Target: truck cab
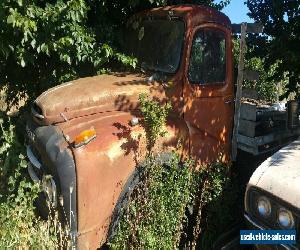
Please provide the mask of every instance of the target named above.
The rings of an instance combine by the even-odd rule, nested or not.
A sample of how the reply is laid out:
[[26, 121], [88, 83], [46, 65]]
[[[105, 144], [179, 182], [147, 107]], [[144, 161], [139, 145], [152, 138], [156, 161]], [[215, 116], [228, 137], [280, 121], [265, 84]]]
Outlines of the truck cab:
[[37, 205], [42, 211], [47, 202], [61, 212], [63, 219], [70, 229], [73, 246], [82, 249], [96, 249], [106, 241], [111, 218], [121, 193], [125, 190], [128, 180], [142, 160], [146, 150], [144, 130], [141, 124], [131, 122], [137, 118], [141, 119], [138, 97], [143, 92], [162, 103], [171, 102], [172, 108], [167, 123], [167, 134], [158, 144], [165, 150], [175, 150], [184, 157], [191, 157], [199, 163], [208, 163], [219, 160], [225, 162], [230, 161], [234, 103], [232, 45], [230, 20], [223, 14], [211, 8], [193, 5], [177, 5], [153, 9], [136, 14], [128, 21], [124, 38], [125, 52], [137, 58], [141, 71], [133, 73], [127, 72], [118, 72], [80, 79], [62, 84], [48, 90], [39, 96], [33, 104], [31, 117], [26, 128], [28, 141], [27, 154], [31, 163], [28, 168], [31, 178], [35, 181], [42, 183], [43, 191]]

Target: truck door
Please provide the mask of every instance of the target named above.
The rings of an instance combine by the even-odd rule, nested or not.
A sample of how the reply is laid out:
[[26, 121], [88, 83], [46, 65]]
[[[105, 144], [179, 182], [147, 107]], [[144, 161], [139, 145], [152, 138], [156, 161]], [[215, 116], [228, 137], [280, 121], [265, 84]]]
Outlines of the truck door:
[[228, 162], [230, 158], [231, 138], [233, 119], [234, 100], [233, 87], [232, 49], [231, 36], [230, 30], [220, 25], [211, 23], [200, 26], [194, 29], [190, 38], [188, 53], [188, 62], [186, 66], [186, 70], [183, 95], [184, 99], [184, 118], [190, 130], [190, 151], [192, 156], [202, 163], [206, 163], [220, 159]]

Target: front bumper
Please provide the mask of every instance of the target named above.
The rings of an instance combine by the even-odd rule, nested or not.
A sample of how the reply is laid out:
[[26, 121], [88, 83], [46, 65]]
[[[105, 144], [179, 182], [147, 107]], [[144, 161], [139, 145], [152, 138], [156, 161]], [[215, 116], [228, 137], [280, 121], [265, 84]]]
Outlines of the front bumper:
[[[261, 250], [297, 250], [300, 248], [294, 247], [296, 246], [286, 245], [256, 245], [256, 249]], [[264, 228], [260, 225], [252, 220], [250, 216], [246, 213], [245, 212], [244, 216], [246, 220], [246, 223], [249, 229], [258, 230], [264, 230], [267, 228]]]

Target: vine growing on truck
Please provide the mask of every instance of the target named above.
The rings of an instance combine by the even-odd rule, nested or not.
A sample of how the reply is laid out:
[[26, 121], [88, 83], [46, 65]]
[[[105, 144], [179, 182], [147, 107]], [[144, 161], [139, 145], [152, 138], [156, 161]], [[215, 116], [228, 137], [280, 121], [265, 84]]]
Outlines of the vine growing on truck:
[[167, 132], [163, 129], [166, 124], [166, 120], [169, 112], [171, 108], [171, 104], [169, 103], [162, 105], [157, 101], [153, 100], [150, 100], [148, 96], [145, 94], [140, 94], [139, 99], [141, 107], [141, 111], [144, 119], [144, 127], [146, 132], [147, 146], [148, 152], [150, 153], [156, 142], [159, 137], [163, 137]]

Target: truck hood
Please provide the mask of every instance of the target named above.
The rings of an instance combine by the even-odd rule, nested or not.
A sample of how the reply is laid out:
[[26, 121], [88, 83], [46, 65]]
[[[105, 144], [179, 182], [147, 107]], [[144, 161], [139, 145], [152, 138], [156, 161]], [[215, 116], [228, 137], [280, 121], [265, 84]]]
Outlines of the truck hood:
[[106, 112], [117, 110], [127, 111], [136, 109], [138, 101], [138, 97], [140, 93], [149, 93], [158, 97], [164, 95], [163, 87], [158, 82], [148, 81], [149, 77], [144, 75], [115, 73], [113, 74], [108, 74], [91, 77], [83, 78], [62, 84], [48, 90], [39, 96], [36, 100], [33, 106], [32, 111], [33, 116], [38, 120], [40, 124], [51, 124], [63, 122], [79, 117], [97, 113]]
[[299, 187], [300, 179], [300, 137], [298, 139], [282, 149], [270, 157], [258, 167], [252, 176], [249, 182], [249, 186], [254, 186], [266, 191], [298, 208], [300, 207], [300, 191]]

